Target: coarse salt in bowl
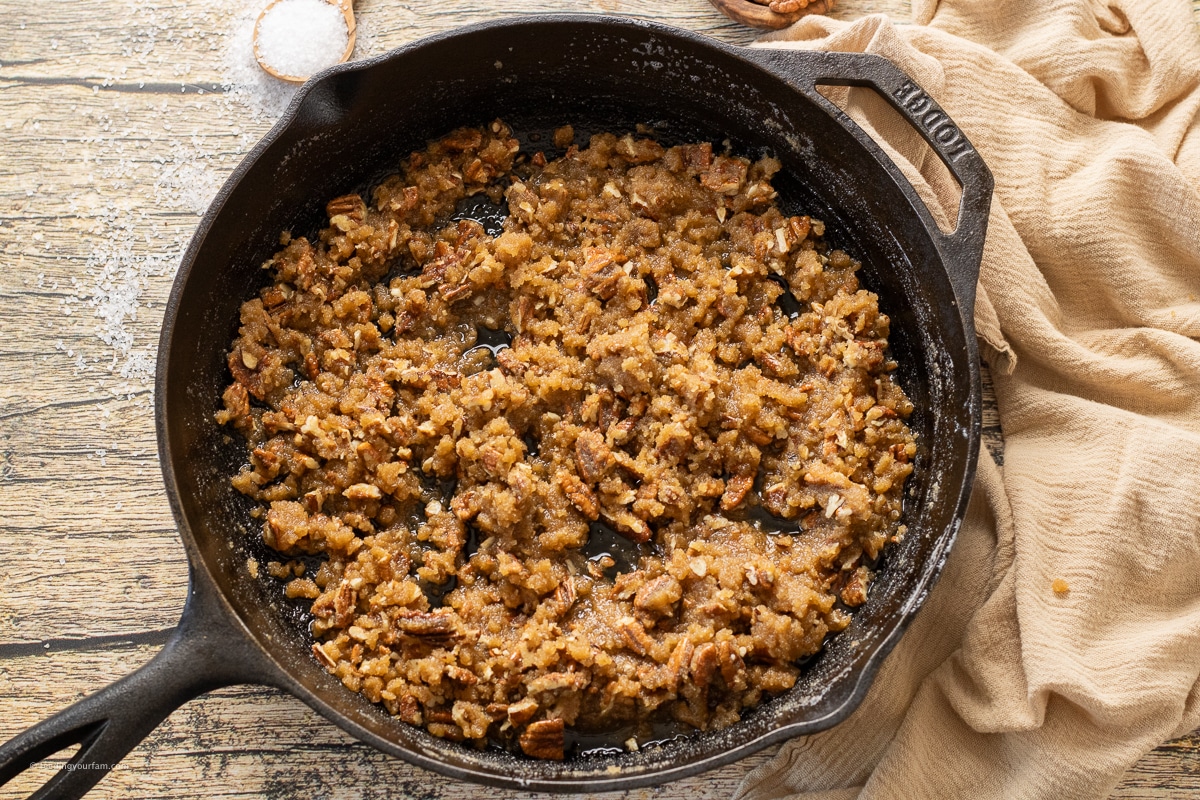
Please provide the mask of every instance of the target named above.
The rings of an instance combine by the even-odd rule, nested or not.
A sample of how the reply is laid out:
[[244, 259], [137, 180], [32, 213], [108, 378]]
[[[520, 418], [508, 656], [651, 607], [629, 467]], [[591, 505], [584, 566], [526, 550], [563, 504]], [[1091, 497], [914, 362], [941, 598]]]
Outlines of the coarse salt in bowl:
[[258, 24], [256, 42], [258, 58], [279, 74], [290, 77], [305, 78], [320, 70], [340, 62], [349, 42], [349, 33], [342, 10], [337, 6], [325, 0], [281, 0], [266, 9]]

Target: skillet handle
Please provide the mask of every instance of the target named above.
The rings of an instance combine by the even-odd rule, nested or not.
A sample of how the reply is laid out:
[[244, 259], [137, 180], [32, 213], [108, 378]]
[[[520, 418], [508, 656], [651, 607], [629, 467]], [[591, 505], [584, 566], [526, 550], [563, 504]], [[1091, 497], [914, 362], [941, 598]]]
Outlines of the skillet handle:
[[241, 683], [277, 683], [275, 666], [235, 627], [207, 579], [198, 580], [193, 573], [189, 587], [189, 596], [179, 624], [159, 653], [140, 669], [14, 737], [0, 748], [0, 787], [33, 765], [76, 743], [81, 748], [51, 779], [30, 796], [30, 800], [74, 800], [83, 796], [171, 712], [199, 694], [219, 687]]
[[[820, 104], [856, 137], [893, 175], [932, 235], [934, 243], [947, 268], [963, 318], [973, 323], [974, 303], [994, 184], [992, 174], [975, 148], [944, 111], [915, 81], [889, 60], [874, 54], [762, 48], [745, 48], [746, 55]], [[963, 189], [955, 230], [949, 234], [941, 232], [926, 206], [876, 142], [851, 118], [815, 88], [820, 85], [853, 86], [871, 88], [905, 118], [934, 151]]]

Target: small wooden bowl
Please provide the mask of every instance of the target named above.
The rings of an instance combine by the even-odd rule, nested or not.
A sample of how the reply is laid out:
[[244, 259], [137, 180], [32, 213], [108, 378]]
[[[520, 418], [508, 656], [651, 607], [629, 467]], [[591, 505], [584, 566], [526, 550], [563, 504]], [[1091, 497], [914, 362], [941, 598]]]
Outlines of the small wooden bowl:
[[[253, 48], [256, 61], [263, 70], [274, 77], [292, 83], [303, 83], [311, 76], [294, 76], [278, 72], [266, 61], [259, 49], [258, 41], [259, 37], [259, 26], [263, 19], [270, 10], [285, 0], [272, 0], [263, 10], [256, 19], [253, 31]], [[347, 30], [348, 38], [347, 46], [337, 63], [343, 63], [350, 58], [356, 43], [356, 23], [353, 7], [353, 0], [324, 0], [342, 11]]]
[[833, 8], [834, 0], [811, 0], [805, 8], [783, 13], [772, 11], [767, 5], [749, 0], [710, 0], [713, 6], [723, 14], [731, 19], [752, 27], [764, 29], [780, 29], [791, 25], [806, 15], [827, 13]]

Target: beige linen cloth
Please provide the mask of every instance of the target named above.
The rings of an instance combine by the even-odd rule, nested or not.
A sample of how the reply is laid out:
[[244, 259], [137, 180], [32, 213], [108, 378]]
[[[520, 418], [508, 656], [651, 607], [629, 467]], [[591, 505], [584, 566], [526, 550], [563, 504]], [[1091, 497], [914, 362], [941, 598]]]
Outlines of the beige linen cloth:
[[[879, 15], [848, 24], [812, 16], [763, 40], [766, 46], [873, 52], [894, 60], [939, 101], [981, 152], [997, 181], [975, 310], [982, 350], [992, 370], [1005, 439], [1002, 469], [984, 452], [968, 517], [940, 582], [853, 716], [831, 731], [795, 740], [745, 779], [736, 796], [748, 800], [783, 798], [1099, 798], [1107, 796], [1129, 766], [1154, 746], [1200, 725], [1200, 186], [1200, 49], [1196, 24], [1185, 0], [914, 0], [914, 25], [895, 25]], [[874, 127], [932, 206], [953, 206], [953, 200], [906, 128], [881, 120]], [[881, 100], [857, 88], [849, 99], [853, 114], [870, 121]], [[1052, 589], [1057, 578], [1070, 588], [1064, 595]]]

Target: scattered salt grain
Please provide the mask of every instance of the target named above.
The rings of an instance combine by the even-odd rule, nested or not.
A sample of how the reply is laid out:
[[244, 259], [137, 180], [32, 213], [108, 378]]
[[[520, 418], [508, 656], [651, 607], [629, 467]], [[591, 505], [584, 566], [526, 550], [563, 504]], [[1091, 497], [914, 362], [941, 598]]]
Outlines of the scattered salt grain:
[[316, 72], [339, 62], [349, 42], [348, 30], [341, 10], [325, 0], [281, 0], [268, 8], [258, 25], [257, 50], [262, 59], [280, 74], [297, 77], [307, 77]]

